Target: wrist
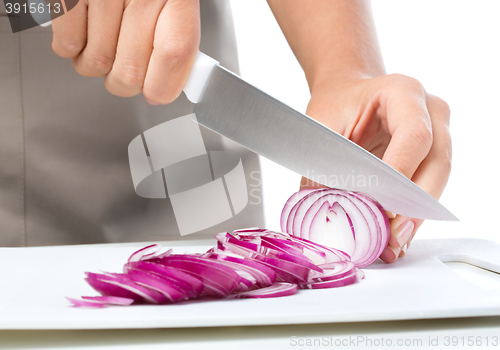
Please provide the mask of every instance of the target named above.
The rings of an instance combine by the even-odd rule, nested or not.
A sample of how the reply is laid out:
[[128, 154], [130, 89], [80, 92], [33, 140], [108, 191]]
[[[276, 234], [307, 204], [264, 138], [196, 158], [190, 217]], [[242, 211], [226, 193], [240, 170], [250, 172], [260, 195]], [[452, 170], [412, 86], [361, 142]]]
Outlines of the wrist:
[[349, 83], [362, 81], [374, 78], [378, 76], [385, 75], [385, 72], [369, 72], [357, 69], [348, 68], [346, 69], [332, 69], [328, 71], [323, 70], [311, 73], [306, 73], [306, 77], [311, 95], [312, 96], [319, 93], [322, 91], [335, 89], [340, 86], [348, 85]]

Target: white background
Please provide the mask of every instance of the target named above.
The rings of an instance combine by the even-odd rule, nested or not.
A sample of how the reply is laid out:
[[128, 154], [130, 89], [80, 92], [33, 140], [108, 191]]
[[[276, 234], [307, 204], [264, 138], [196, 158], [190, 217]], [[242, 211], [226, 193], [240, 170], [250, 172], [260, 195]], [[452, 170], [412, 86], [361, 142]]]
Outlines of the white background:
[[[452, 111], [451, 129], [453, 140], [453, 168], [449, 183], [440, 201], [459, 218], [461, 222], [447, 222], [427, 221], [419, 231], [417, 238], [477, 237], [500, 241], [498, 197], [500, 193], [498, 158], [498, 148], [500, 124], [499, 100], [500, 64], [500, 1], [416, 0], [373, 0], [372, 6], [387, 73], [400, 73], [414, 77], [421, 81], [428, 92], [439, 96], [447, 101]], [[232, 0], [240, 59], [241, 74], [248, 81], [304, 113], [310, 96], [304, 76], [269, 8], [264, 0], [243, 1]], [[268, 227], [278, 229], [280, 212], [287, 198], [299, 188], [299, 176], [265, 159], [263, 163], [265, 208]]]

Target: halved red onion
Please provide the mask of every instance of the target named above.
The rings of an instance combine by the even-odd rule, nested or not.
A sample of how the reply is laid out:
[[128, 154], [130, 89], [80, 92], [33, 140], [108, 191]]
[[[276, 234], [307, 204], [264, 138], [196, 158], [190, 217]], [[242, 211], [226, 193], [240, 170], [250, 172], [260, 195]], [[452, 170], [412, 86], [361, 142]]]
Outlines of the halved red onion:
[[362, 194], [334, 189], [327, 189], [304, 190], [292, 195], [285, 205], [281, 219], [281, 229], [292, 235], [315, 242], [323, 246], [332, 247], [342, 251], [349, 255], [357, 267], [364, 267], [374, 262], [380, 255], [387, 245], [390, 233], [390, 226], [386, 215], [381, 206], [374, 200]]

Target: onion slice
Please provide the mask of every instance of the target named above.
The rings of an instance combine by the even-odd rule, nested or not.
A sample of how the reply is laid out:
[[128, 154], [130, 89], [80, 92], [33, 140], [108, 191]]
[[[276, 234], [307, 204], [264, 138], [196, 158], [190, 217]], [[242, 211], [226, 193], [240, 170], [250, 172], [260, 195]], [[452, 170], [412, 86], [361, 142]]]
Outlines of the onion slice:
[[271, 298], [288, 296], [296, 294], [298, 287], [296, 284], [288, 283], [283, 283], [277, 282], [271, 286], [259, 289], [246, 292], [232, 294], [230, 298]]
[[298, 286], [302, 289], [316, 289], [335, 288], [349, 285], [353, 284], [357, 281], [357, 277], [356, 273], [351, 273], [351, 274], [338, 279], [331, 280], [318, 282], [310, 282], [301, 284]]
[[65, 298], [68, 300], [75, 306], [97, 307], [99, 308], [104, 307], [108, 305], [113, 305], [126, 306], [130, 305], [135, 301], [132, 299], [119, 297], [107, 296], [92, 296], [94, 297], [86, 296], [81, 297], [84, 300], [80, 300], [67, 297]]

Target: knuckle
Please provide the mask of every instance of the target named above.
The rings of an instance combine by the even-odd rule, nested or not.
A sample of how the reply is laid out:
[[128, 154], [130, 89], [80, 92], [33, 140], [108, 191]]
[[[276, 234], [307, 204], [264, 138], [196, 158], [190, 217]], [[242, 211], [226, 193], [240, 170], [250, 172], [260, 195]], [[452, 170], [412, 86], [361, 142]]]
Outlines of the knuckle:
[[449, 116], [451, 114], [451, 110], [450, 107], [447, 102], [442, 99], [438, 97], [435, 97], [435, 102], [438, 106], [445, 114]]
[[418, 124], [410, 130], [409, 135], [416, 146], [416, 147], [424, 149], [429, 152], [433, 142], [433, 135], [431, 130], [428, 125], [424, 122]]
[[449, 125], [451, 113], [451, 111], [450, 107], [447, 102], [440, 98], [436, 96], [430, 95], [429, 97], [430, 101], [438, 112], [438, 117], [447, 125]]
[[52, 46], [53, 51], [58, 55], [65, 58], [73, 58], [79, 55], [85, 46], [86, 45], [86, 41], [80, 39], [68, 38], [63, 39], [58, 39], [53, 41]]
[[122, 87], [128, 90], [142, 89], [145, 77], [145, 74], [143, 73], [143, 69], [138, 66], [134, 65], [128, 65], [124, 66], [121, 66], [116, 69], [115, 76], [115, 81]]
[[416, 79], [402, 74], [396, 73], [397, 74], [393, 74], [389, 75], [390, 82], [399, 86], [401, 88], [399, 89], [414, 91], [414, 92], [423, 93], [425, 90], [422, 84]]
[[94, 54], [87, 58], [86, 57], [86, 62], [87, 70], [91, 76], [103, 76], [110, 72], [113, 66], [114, 58], [103, 54]]
[[184, 61], [188, 59], [195, 53], [197, 49], [196, 45], [194, 41], [186, 40], [175, 40], [177, 41], [172, 41], [167, 45], [160, 45], [155, 48], [159, 47], [161, 51], [160, 54], [166, 58], [178, 61]]

